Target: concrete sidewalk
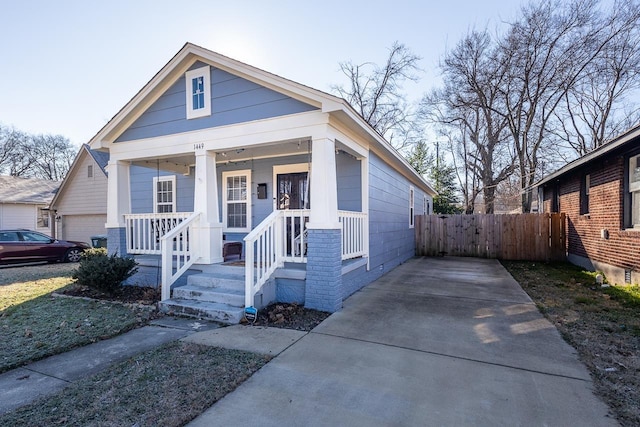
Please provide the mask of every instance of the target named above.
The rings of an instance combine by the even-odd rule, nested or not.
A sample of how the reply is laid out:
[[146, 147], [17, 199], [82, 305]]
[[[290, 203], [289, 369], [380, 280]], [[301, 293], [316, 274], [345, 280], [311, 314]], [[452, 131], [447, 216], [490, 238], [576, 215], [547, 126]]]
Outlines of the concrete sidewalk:
[[97, 373], [116, 363], [142, 352], [150, 350], [169, 342], [183, 338], [200, 331], [205, 331], [220, 327], [216, 323], [200, 322], [190, 319], [163, 318], [154, 321], [152, 325], [133, 330], [108, 340], [101, 341], [35, 362], [20, 368], [0, 374], [0, 415], [30, 403], [42, 397], [54, 394], [80, 379]]
[[409, 261], [349, 298], [341, 311], [332, 315], [310, 333], [301, 337], [239, 387], [192, 422], [191, 426], [281, 425], [332, 426], [446, 425], [493, 426], [535, 425], [558, 426], [578, 425], [601, 426], [618, 425], [608, 414], [608, 407], [594, 396], [588, 371], [578, 360], [574, 349], [564, 342], [555, 328], [543, 318], [527, 295], [497, 261], [466, 258], [422, 258]]

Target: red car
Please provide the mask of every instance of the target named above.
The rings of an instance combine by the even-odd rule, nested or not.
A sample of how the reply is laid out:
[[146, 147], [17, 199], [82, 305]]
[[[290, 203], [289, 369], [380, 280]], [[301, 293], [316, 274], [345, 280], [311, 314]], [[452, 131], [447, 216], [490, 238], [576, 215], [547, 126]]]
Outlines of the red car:
[[22, 229], [16, 229], [14, 230], [0, 230], [0, 264], [21, 263], [44, 261], [51, 262], [75, 262], [79, 261], [84, 250], [91, 247], [86, 243], [52, 239], [51, 237], [38, 232]]

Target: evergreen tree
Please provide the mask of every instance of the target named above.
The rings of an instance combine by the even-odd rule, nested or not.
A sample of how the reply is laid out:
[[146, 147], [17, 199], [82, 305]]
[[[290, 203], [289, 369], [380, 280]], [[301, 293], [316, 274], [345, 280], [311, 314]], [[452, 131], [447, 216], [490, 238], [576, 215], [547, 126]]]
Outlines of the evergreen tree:
[[458, 214], [464, 212], [459, 203], [460, 201], [458, 197], [457, 192], [455, 169], [440, 159], [430, 170], [429, 174], [431, 181], [435, 186], [435, 189], [439, 194], [433, 198], [433, 212], [439, 214]]
[[429, 152], [427, 145], [424, 141], [418, 141], [412, 148], [407, 157], [407, 160], [420, 175], [424, 176], [428, 174], [430, 166], [433, 162], [434, 158]]

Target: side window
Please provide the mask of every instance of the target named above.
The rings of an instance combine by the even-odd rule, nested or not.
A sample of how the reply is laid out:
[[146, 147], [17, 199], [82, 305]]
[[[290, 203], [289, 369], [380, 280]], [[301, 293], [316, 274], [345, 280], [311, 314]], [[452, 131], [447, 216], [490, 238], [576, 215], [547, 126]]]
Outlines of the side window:
[[38, 233], [28, 232], [21, 232], [22, 237], [23, 241], [28, 242], [47, 242], [51, 240], [49, 237]]
[[410, 216], [409, 221], [409, 226], [410, 228], [414, 228], [414, 217], [415, 213], [414, 206], [414, 195], [415, 191], [413, 186], [409, 186], [409, 212]]
[[173, 175], [170, 176], [154, 177], [154, 213], [169, 213], [176, 212], [176, 177]]
[[582, 177], [581, 181], [580, 194], [580, 215], [584, 215], [589, 214], [589, 200], [590, 180], [590, 176], [591, 175], [587, 174]]
[[187, 109], [186, 114], [187, 119], [193, 119], [211, 115], [211, 97], [210, 74], [210, 67], [206, 66], [194, 70], [188, 71], [185, 75], [186, 105]]
[[37, 217], [37, 227], [42, 228], [49, 227], [49, 210], [45, 208], [39, 207], [38, 206]]
[[640, 228], [640, 155], [637, 155], [629, 159], [629, 191], [630, 195], [627, 199], [630, 203], [630, 226], [634, 228]]
[[224, 227], [226, 231], [241, 232], [247, 232], [251, 230], [251, 195], [250, 191], [251, 185], [251, 172], [248, 170], [239, 171], [223, 172], [223, 213]]
[[19, 241], [18, 234], [15, 232], [0, 232], [0, 242], [15, 242]]

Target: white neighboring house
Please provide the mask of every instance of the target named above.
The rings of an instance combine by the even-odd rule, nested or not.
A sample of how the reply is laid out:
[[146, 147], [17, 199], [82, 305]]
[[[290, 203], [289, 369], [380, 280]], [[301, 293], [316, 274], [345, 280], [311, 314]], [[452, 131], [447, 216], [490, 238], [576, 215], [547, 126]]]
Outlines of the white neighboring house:
[[60, 185], [59, 181], [9, 176], [0, 176], [0, 229], [8, 229], [23, 228], [38, 231], [50, 235], [50, 224], [49, 205]]
[[109, 159], [109, 154], [92, 150], [85, 144], [80, 149], [69, 171], [62, 182], [58, 191], [53, 198], [50, 208], [55, 221], [51, 225], [51, 236], [61, 239], [91, 243], [91, 236], [103, 235], [107, 232], [105, 228], [107, 205], [107, 176], [105, 169]]

